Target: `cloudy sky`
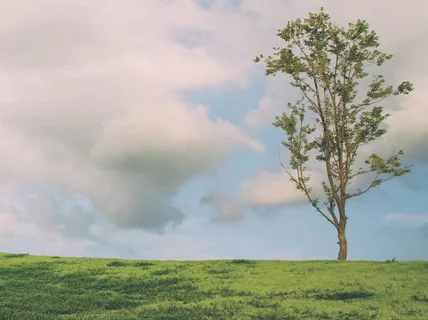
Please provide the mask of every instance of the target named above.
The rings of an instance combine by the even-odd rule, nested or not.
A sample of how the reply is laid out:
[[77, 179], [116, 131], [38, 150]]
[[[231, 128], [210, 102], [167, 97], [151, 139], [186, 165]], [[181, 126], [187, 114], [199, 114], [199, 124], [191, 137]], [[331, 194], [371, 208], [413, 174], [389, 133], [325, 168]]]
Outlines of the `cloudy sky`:
[[260, 53], [272, 53], [272, 47], [280, 43], [275, 32], [288, 21], [305, 17], [323, 6], [335, 22], [343, 26], [359, 18], [364, 19], [378, 32], [383, 50], [395, 56], [382, 70], [393, 85], [405, 80], [413, 81], [416, 89], [410, 96], [386, 101], [384, 107], [393, 114], [387, 121], [389, 132], [382, 140], [363, 150], [363, 156], [375, 150], [385, 156], [399, 147], [405, 150], [405, 163], [414, 165], [412, 174], [391, 181], [349, 203], [349, 259], [428, 259], [428, 210], [425, 204], [428, 187], [428, 122], [427, 118], [428, 84], [428, 27], [426, 23], [427, 1], [352, 0], [268, 0], [0, 0], [0, 206], [0, 252], [18, 252], [47, 255], [109, 257], [141, 259], [335, 259], [338, 251], [335, 230], [307, 204], [278, 165], [277, 148], [284, 135], [271, 125], [274, 117], [284, 111], [285, 103], [297, 99], [285, 77], [265, 77], [262, 65], [254, 65], [253, 58]]

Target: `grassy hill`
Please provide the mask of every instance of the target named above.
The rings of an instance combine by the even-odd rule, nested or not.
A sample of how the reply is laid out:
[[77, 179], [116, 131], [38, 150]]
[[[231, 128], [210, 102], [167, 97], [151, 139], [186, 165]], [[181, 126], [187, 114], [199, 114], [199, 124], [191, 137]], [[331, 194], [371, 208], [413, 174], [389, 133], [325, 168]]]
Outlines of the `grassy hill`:
[[140, 261], [105, 259], [48, 257], [7, 254], [0, 253], [0, 320], [55, 319], [98, 319], [121, 320], [146, 319], [185, 320], [222, 319], [280, 320], [309, 319], [428, 319], [428, 261], [406, 262], [274, 261], [222, 260], [218, 261]]

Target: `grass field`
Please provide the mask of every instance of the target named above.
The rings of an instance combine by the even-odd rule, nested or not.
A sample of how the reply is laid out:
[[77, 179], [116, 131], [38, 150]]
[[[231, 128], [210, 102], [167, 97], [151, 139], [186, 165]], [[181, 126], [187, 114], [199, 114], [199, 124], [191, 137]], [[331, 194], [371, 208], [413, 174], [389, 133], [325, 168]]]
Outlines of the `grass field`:
[[108, 319], [112, 320], [155, 319], [175, 320], [240, 319], [281, 320], [304, 319], [428, 319], [428, 262], [405, 262], [271, 261], [228, 260], [179, 262], [175, 261], [139, 261], [104, 259], [47, 257], [7, 254], [0, 254], [0, 320], [55, 319]]

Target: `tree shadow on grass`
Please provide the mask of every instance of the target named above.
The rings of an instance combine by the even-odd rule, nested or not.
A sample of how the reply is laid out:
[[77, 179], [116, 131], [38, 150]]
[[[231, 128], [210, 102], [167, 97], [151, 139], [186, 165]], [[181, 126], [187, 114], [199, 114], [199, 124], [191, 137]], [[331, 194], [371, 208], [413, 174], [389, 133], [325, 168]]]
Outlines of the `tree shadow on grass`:
[[7, 254], [3, 255], [4, 260], [5, 259], [22, 258], [29, 256], [29, 254], [27, 253], [21, 253], [19, 254]]
[[318, 300], [339, 300], [344, 301], [348, 300], [363, 299], [371, 298], [375, 294], [370, 292], [364, 291], [341, 291], [339, 292], [331, 292], [320, 293], [315, 295], [314, 298]]
[[428, 294], [419, 294], [417, 295], [413, 295], [411, 298], [413, 301], [422, 302], [428, 303]]

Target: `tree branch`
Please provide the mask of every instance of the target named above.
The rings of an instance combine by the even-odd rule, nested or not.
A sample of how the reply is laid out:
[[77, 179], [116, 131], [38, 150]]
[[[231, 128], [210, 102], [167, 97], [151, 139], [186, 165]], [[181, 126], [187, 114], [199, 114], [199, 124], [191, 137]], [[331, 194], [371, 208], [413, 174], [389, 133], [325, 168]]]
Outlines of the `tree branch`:
[[[322, 211], [315, 200], [310, 196], [306, 188], [306, 191], [303, 191], [309, 201], [316, 210], [330, 223], [334, 226], [337, 227], [338, 225], [325, 214]], [[293, 176], [286, 168], [282, 162], [281, 159], [279, 150], [279, 146], [278, 145], [277, 150], [279, 162], [281, 166], [289, 176], [292, 181], [297, 184], [298, 184], [298, 182]], [[332, 215], [333, 219], [337, 221], [336, 217], [334, 215], [334, 211]]]

